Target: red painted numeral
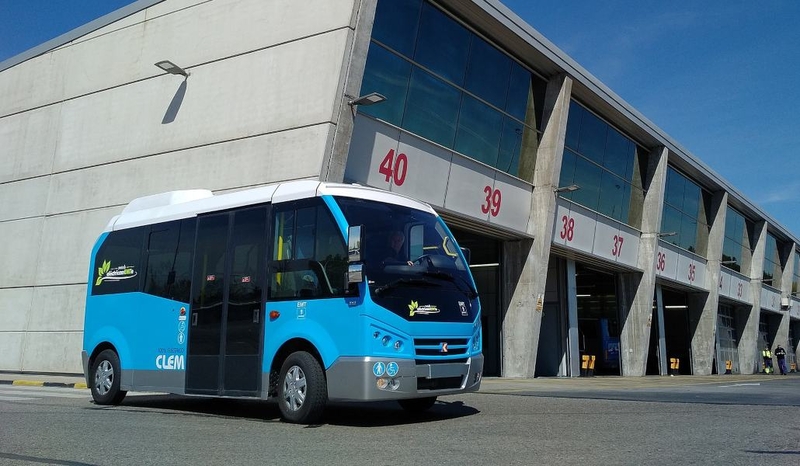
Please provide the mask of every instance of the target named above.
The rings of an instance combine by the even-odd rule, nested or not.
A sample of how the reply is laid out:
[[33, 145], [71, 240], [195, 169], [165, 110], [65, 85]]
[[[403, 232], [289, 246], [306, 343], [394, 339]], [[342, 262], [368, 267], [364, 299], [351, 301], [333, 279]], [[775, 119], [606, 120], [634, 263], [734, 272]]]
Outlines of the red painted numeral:
[[565, 215], [561, 218], [562, 222], [562, 229], [560, 233], [560, 238], [565, 240], [569, 242], [573, 240], [574, 236], [574, 232], [575, 222], [574, 218], [569, 217]]
[[397, 154], [395, 159], [395, 149], [390, 149], [390, 150], [381, 162], [378, 171], [385, 176], [385, 181], [388, 182], [392, 180], [395, 186], [401, 186], [404, 182], [406, 177], [408, 166], [408, 162], [406, 154], [402, 153]]
[[496, 217], [499, 213], [502, 201], [502, 195], [500, 189], [492, 189], [492, 186], [485, 186], [483, 191], [486, 195], [485, 199], [485, 203], [481, 207], [481, 212], [485, 214], [489, 213], [493, 216]]
[[743, 290], [744, 286], [743, 283], [739, 282], [738, 285], [737, 297], [741, 298], [743, 295]]
[[696, 265], [694, 264], [689, 264], [688, 275], [687, 279], [691, 282], [695, 281], [696, 276]]
[[618, 235], [614, 235], [614, 245], [612, 251], [612, 256], [617, 257], [621, 256], [622, 247], [624, 242], [624, 238], [623, 237]]
[[659, 252], [657, 258], [656, 269], [663, 272], [665, 270], [666, 264], [666, 256], [663, 252]]

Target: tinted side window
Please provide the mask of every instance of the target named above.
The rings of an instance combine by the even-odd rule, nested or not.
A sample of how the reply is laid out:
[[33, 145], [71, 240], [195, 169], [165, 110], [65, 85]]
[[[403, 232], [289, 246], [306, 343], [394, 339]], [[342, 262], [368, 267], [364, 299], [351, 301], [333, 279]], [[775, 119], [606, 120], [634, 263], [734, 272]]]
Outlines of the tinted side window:
[[160, 225], [152, 226], [147, 241], [147, 265], [144, 283], [144, 292], [150, 294], [183, 302], [188, 302], [191, 288], [191, 272], [194, 243], [196, 219], [192, 218]]
[[296, 204], [277, 207], [273, 217], [273, 251], [270, 263], [270, 285], [267, 297], [272, 300], [321, 298], [344, 296], [346, 285], [347, 254], [343, 238], [327, 208], [315, 201], [313, 205], [304, 202], [301, 206]]
[[98, 295], [118, 293], [135, 292], [140, 290], [140, 280], [142, 272], [141, 261], [143, 241], [145, 228], [144, 227], [115, 231], [110, 233], [98, 251], [93, 266], [92, 295]]

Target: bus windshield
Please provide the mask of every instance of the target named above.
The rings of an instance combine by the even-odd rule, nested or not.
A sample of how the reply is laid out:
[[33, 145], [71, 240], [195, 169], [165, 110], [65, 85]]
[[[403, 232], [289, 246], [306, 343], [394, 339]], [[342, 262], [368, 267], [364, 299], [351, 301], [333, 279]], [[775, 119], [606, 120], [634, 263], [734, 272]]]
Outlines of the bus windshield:
[[473, 310], [473, 301], [478, 297], [473, 282], [458, 246], [439, 217], [431, 213], [403, 206], [354, 198], [338, 197], [337, 201], [349, 225], [363, 225], [362, 254], [364, 273], [371, 299], [376, 303], [411, 321], [453, 321], [464, 322], [474, 318], [478, 310], [476, 301]]

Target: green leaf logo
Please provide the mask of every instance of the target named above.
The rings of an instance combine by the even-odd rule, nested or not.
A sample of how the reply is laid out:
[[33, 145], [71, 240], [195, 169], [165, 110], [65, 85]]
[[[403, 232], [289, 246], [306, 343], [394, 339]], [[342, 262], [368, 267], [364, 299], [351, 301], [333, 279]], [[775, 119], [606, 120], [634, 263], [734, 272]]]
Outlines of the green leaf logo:
[[98, 277], [95, 283], [95, 287], [101, 284], [106, 275], [110, 269], [111, 265], [110, 261], [104, 261], [101, 267], [98, 268]]
[[418, 306], [418, 302], [412, 300], [410, 304], [408, 306], [410, 312], [409, 316], [414, 316], [415, 312], [419, 305]]

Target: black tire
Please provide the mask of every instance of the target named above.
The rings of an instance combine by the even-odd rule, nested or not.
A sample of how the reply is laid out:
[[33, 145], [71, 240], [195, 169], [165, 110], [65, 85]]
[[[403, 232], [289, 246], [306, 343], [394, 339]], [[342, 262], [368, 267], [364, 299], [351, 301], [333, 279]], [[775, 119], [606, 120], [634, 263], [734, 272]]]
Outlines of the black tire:
[[113, 350], [108, 349], [101, 352], [95, 359], [91, 367], [90, 376], [90, 387], [92, 396], [95, 402], [100, 405], [117, 405], [121, 403], [127, 392], [120, 390], [120, 378], [121, 372], [119, 359], [117, 355]]
[[432, 397], [421, 398], [411, 399], [406, 399], [398, 400], [399, 405], [406, 411], [412, 413], [420, 413], [429, 410], [435, 403], [438, 397]]
[[291, 423], [316, 424], [322, 417], [327, 400], [327, 385], [324, 372], [318, 360], [307, 352], [300, 351], [291, 354], [284, 362], [281, 368], [278, 386], [278, 402], [281, 413], [284, 420]]

